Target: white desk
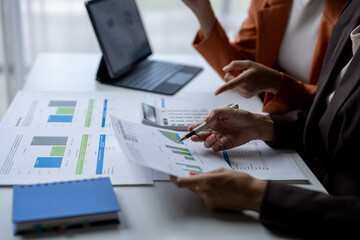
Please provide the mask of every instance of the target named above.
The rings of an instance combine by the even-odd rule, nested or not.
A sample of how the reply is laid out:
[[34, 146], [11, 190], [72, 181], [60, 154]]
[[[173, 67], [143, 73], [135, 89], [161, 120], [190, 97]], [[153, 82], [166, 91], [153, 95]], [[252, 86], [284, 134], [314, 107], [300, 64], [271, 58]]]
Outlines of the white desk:
[[[188, 190], [178, 188], [170, 182], [155, 182], [153, 186], [114, 187], [121, 209], [121, 225], [116, 227], [108, 227], [69, 233], [62, 235], [52, 235], [51, 238], [64, 239], [70, 238], [83, 239], [221, 239], [283, 239], [288, 237], [268, 230], [256, 220], [257, 214], [249, 211], [243, 214], [214, 212], [205, 208], [201, 199]], [[130, 92], [139, 96], [146, 94], [156, 96], [160, 95], [99, 84], [94, 79], [100, 56], [99, 54], [44, 54], [39, 56], [28, 78], [24, 90], [44, 91], [117, 91], [121, 94]], [[176, 96], [193, 91], [199, 91], [212, 92], [221, 85], [222, 81], [200, 56], [158, 56], [157, 58], [192, 64], [203, 65], [204, 71], [183, 88]], [[12, 187], [0, 187], [0, 239], [15, 239], [22, 238], [13, 236], [12, 229]], [[310, 184], [301, 184], [300, 186], [321, 191], [326, 191], [299, 157], [296, 162], [310, 180]]]

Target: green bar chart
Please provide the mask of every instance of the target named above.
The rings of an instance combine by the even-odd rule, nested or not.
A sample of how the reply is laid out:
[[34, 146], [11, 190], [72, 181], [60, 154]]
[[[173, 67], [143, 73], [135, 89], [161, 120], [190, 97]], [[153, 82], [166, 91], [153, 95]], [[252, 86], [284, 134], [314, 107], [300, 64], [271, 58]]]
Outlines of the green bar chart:
[[42, 152], [46, 152], [49, 154], [40, 154], [43, 156], [37, 156], [35, 162], [34, 168], [60, 168], [61, 166], [68, 138], [68, 137], [46, 136], [34, 136], [31, 142], [31, 146], [34, 147], [41, 148]]
[[179, 135], [180, 134], [165, 131], [159, 130], [160, 133], [164, 136], [170, 140], [175, 143], [181, 144], [185, 144], [183, 142], [179, 142], [181, 138]]
[[164, 145], [167, 146], [165, 147], [171, 150], [173, 152], [171, 153], [177, 154], [183, 156], [186, 160], [190, 160], [195, 161], [195, 160], [189, 150], [185, 148], [172, 146], [168, 145]]
[[49, 115], [47, 122], [50, 123], [71, 123], [73, 120], [75, 109], [77, 102], [78, 101], [56, 101], [50, 100], [48, 106], [50, 108], [55, 108], [55, 114], [53, 114]]
[[203, 171], [201, 167], [196, 165], [187, 164], [183, 163], [175, 163], [178, 165], [182, 166], [184, 171], [194, 172], [198, 173], [202, 173]]
[[94, 99], [90, 99], [89, 102], [86, 116], [85, 125], [86, 128], [89, 128], [91, 124], [92, 114], [94, 106]]
[[77, 175], [81, 175], [83, 172], [84, 163], [86, 152], [88, 140], [89, 135], [83, 135], [82, 137], [80, 149], [78, 158], [76, 170], [75, 174]]

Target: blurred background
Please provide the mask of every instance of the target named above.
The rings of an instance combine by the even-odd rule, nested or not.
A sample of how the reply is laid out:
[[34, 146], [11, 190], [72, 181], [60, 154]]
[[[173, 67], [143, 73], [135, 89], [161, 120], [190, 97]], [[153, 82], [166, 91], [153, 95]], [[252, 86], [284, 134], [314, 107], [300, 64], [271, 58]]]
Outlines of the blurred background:
[[[88, 52], [99, 53], [100, 50], [84, 5], [84, 0], [0, 0], [0, 120], [17, 91], [21, 90], [29, 72], [39, 53], [46, 52]], [[136, 0], [141, 13], [152, 49], [154, 54], [197, 54], [191, 45], [199, 25], [193, 13], [179, 0]], [[233, 40], [244, 19], [246, 18], [250, 0], [211, 0], [212, 5], [219, 20], [225, 29], [229, 38]]]

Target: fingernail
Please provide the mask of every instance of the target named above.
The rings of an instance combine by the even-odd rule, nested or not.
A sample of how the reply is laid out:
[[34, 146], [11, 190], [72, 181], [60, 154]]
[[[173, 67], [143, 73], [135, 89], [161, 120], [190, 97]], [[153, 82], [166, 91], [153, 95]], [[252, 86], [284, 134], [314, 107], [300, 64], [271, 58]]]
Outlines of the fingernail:
[[197, 174], [196, 173], [191, 171], [189, 172], [189, 176], [193, 176]]
[[227, 66], [226, 66], [221, 70], [225, 71], [228, 71], [230, 67], [229, 66], [228, 64]]

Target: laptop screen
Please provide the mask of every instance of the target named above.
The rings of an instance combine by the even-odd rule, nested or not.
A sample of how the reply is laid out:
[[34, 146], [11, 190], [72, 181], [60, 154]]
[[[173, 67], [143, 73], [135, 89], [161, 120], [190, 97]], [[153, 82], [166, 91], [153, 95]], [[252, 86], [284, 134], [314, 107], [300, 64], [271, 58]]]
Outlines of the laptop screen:
[[117, 77], [127, 70], [131, 65], [148, 56], [151, 54], [151, 50], [139, 12], [136, 5], [135, 0], [97, 0], [93, 1], [89, 1], [87, 4], [88, 11], [104, 56], [107, 67], [111, 77]]

